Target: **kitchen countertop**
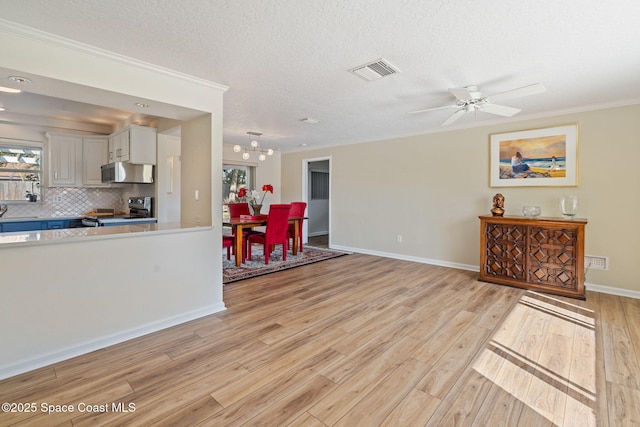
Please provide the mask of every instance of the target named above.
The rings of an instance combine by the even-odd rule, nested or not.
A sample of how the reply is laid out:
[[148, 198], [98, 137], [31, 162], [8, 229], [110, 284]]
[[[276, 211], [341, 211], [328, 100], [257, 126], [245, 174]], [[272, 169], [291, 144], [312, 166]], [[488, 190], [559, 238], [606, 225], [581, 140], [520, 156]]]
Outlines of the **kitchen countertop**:
[[157, 223], [155, 224], [138, 224], [102, 227], [89, 227], [65, 229], [26, 231], [0, 233], [0, 249], [21, 246], [48, 244], [55, 244], [75, 242], [88, 239], [97, 239], [131, 237], [136, 234], [149, 233], [170, 233], [196, 231], [201, 231], [204, 229], [212, 229], [212, 227], [195, 227], [191, 225], [184, 225], [180, 223]]

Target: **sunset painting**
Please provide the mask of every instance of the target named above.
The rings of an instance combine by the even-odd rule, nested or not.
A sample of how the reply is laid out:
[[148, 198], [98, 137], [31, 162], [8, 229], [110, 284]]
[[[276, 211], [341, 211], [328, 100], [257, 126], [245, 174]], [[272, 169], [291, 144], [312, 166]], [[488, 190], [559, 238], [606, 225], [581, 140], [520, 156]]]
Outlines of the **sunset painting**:
[[576, 159], [577, 131], [576, 126], [567, 126], [559, 128], [552, 128], [493, 135], [491, 137], [491, 186], [525, 186], [534, 185], [538, 186], [555, 185], [576, 185], [576, 174], [577, 170]]

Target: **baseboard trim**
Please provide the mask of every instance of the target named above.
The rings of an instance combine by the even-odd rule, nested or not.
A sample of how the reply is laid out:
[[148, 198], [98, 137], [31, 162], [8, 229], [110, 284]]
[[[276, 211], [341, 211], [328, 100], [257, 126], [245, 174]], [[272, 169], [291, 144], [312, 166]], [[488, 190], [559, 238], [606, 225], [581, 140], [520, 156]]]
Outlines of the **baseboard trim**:
[[[479, 266], [451, 262], [433, 259], [418, 257], [386, 252], [376, 251], [366, 249], [349, 247], [338, 245], [330, 245], [330, 249], [334, 249], [349, 252], [358, 253], [402, 260], [447, 267], [477, 272], [479, 272]], [[640, 299], [640, 291], [631, 290], [589, 283], [585, 283], [585, 288], [590, 291], [637, 299]]]
[[101, 337], [82, 343], [48, 353], [41, 354], [35, 357], [16, 363], [7, 365], [0, 367], [0, 380], [43, 367], [113, 345], [174, 326], [209, 315], [226, 310], [224, 303], [220, 303], [197, 310], [185, 313], [140, 326], [132, 329]]
[[608, 294], [619, 296], [632, 298], [636, 299], [640, 299], [640, 291], [631, 290], [606, 286], [595, 284], [585, 282], [585, 288], [590, 291]]
[[427, 258], [418, 257], [400, 254], [370, 250], [359, 248], [355, 248], [337, 245], [330, 245], [330, 249], [334, 249], [344, 251], [378, 256], [383, 257], [415, 262], [426, 264], [441, 266], [465, 270], [479, 272], [479, 267], [477, 266], [451, 262]]

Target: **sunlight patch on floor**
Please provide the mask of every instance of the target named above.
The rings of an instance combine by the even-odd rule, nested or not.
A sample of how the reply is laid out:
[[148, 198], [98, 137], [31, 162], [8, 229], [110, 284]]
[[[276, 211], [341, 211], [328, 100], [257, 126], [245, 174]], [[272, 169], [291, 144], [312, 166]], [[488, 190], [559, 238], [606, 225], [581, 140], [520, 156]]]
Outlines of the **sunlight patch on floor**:
[[595, 426], [596, 389], [595, 366], [596, 361], [595, 322], [592, 311], [548, 295], [531, 291], [522, 297], [474, 364], [474, 369], [531, 408], [538, 414], [559, 426], [570, 425]]

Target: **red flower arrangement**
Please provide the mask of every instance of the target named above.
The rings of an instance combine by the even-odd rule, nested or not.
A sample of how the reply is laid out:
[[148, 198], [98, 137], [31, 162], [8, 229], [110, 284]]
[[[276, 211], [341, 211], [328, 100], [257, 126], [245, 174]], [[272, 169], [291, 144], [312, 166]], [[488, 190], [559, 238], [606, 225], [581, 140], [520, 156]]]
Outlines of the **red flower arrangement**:
[[243, 187], [238, 190], [237, 195], [238, 198], [243, 200], [247, 195], [247, 189]]
[[[246, 188], [240, 188], [237, 193], [237, 197], [241, 200], [247, 201], [251, 204], [255, 204], [260, 196], [259, 192], [255, 190], [248, 191]], [[266, 184], [262, 186], [262, 191], [263, 193], [259, 203], [258, 204], [262, 205], [267, 193], [272, 193], [273, 195], [274, 189], [271, 184]]]
[[267, 193], [267, 192], [271, 192], [269, 193], [273, 194], [274, 190], [273, 186], [270, 184], [266, 184], [262, 186], [263, 195], [261, 200], [260, 203], [261, 204], [262, 204]]

